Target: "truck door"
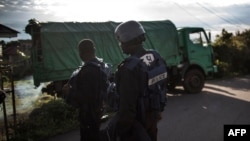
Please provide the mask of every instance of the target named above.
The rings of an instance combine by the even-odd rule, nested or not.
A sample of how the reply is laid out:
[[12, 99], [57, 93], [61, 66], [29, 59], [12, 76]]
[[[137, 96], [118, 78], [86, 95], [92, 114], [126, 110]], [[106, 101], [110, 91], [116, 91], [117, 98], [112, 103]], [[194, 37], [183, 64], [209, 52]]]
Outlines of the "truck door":
[[212, 52], [211, 46], [209, 45], [209, 41], [204, 31], [203, 30], [199, 30], [201, 31], [191, 32], [189, 33], [188, 50], [188, 55], [190, 64], [197, 64], [201, 66], [205, 72], [206, 73], [211, 69], [208, 69], [213, 67]]

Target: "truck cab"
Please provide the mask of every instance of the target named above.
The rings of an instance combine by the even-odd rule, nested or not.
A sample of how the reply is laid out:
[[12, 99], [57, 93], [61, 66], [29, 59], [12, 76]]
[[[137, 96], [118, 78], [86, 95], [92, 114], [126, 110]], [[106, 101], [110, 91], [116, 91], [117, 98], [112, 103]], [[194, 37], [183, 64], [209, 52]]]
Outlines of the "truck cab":
[[185, 28], [178, 29], [178, 35], [179, 47], [181, 51], [182, 58], [183, 58], [180, 66], [181, 75], [183, 86], [186, 91], [190, 93], [197, 93], [201, 91], [204, 85], [206, 77], [212, 76], [213, 74], [217, 72], [217, 67], [214, 63], [214, 54], [211, 45], [210, 36], [209, 38], [203, 28], [197, 27], [187, 27]]

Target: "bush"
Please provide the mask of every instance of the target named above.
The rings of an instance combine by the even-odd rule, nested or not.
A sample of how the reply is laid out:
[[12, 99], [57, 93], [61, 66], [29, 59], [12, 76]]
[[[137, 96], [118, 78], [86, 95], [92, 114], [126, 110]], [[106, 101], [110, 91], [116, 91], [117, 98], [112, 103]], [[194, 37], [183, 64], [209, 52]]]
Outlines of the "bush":
[[79, 127], [78, 118], [78, 111], [72, 107], [68, 105], [61, 99], [57, 100], [54, 100], [42, 105], [41, 107], [34, 110], [30, 113], [29, 118], [22, 123], [20, 123], [17, 127], [15, 135], [11, 140], [12, 141], [36, 141], [40, 140], [59, 134], [64, 133], [71, 130], [76, 128]]
[[250, 34], [250, 30], [243, 31], [242, 33], [238, 32], [234, 35], [233, 33], [230, 33], [223, 29], [221, 35], [217, 35], [214, 43], [213, 44], [214, 53], [216, 54], [216, 59], [217, 59], [218, 71], [217, 77], [229, 77], [237, 75], [242, 75], [249, 74], [250, 72], [250, 67], [249, 63], [250, 59], [249, 53], [250, 55], [250, 40], [249, 36]]
[[218, 72], [216, 74], [216, 78], [221, 78], [226, 76], [230, 76], [230, 71], [227, 71], [231, 69], [229, 69], [230, 65], [229, 64], [225, 62], [221, 62], [217, 60], [216, 63], [216, 64], [218, 67]]

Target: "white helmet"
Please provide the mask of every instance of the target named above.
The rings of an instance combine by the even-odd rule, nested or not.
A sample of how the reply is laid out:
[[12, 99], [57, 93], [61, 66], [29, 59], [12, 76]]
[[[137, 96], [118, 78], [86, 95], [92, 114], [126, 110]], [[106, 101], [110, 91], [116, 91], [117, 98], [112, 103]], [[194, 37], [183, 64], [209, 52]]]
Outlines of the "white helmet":
[[117, 38], [120, 42], [125, 43], [132, 40], [133, 39], [134, 39], [139, 36], [144, 34], [145, 32], [144, 28], [143, 27], [139, 22], [131, 20], [132, 21], [129, 21], [122, 23], [117, 26], [115, 30], [115, 34]]

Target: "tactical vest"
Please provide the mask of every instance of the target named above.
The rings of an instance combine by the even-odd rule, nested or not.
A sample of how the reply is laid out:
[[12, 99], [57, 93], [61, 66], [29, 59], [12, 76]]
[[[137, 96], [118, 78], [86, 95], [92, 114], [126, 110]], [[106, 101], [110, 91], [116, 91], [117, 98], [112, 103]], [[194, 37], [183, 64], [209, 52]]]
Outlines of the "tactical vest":
[[108, 91], [108, 86], [109, 88], [110, 83], [108, 79], [110, 77], [111, 73], [111, 69], [109, 65], [103, 62], [99, 63], [92, 61], [86, 63], [85, 64], [74, 71], [71, 76], [68, 83], [69, 83], [71, 87], [69, 93], [67, 98], [66, 96], [66, 102], [71, 105], [75, 107], [79, 107], [79, 103], [81, 102], [78, 102], [79, 98], [79, 96], [77, 93], [77, 81], [78, 75], [79, 75], [82, 68], [85, 67], [90, 66], [88, 65], [93, 66], [100, 70], [101, 79], [100, 82], [101, 82], [100, 89], [100, 101], [97, 103], [102, 103], [102, 102], [107, 95]]
[[166, 95], [167, 89], [166, 90], [167, 82], [167, 66], [165, 62], [157, 52], [153, 51], [147, 51], [145, 54], [139, 57], [135, 56], [131, 56], [126, 59], [125, 60], [126, 63], [124, 63], [125, 67], [132, 71], [137, 68], [139, 69], [140, 81], [139, 79], [140, 95], [138, 99], [139, 99], [137, 105], [137, 110], [139, 117], [142, 121], [145, 119], [145, 111], [156, 111], [161, 112], [163, 111], [166, 104], [167, 99]]

